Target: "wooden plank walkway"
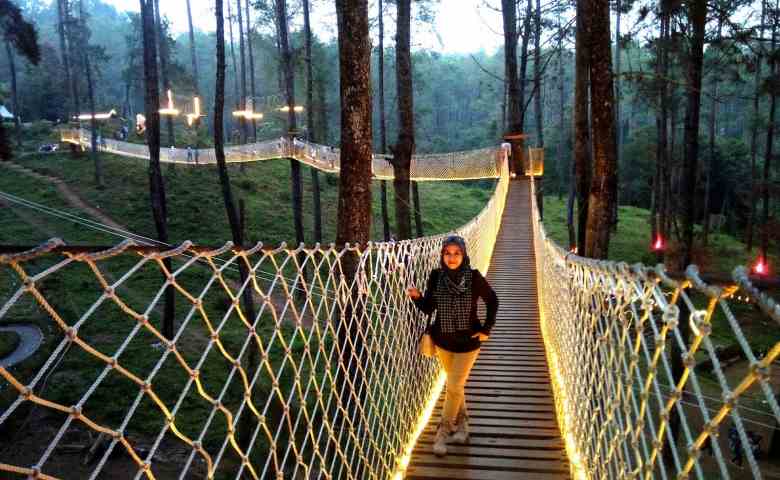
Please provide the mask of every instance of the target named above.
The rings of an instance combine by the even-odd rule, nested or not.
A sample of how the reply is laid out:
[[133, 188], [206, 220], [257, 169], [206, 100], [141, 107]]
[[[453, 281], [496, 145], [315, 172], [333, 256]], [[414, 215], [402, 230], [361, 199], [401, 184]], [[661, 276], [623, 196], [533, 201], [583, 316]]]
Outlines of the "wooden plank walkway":
[[418, 440], [406, 475], [406, 479], [480, 479], [484, 480], [551, 479], [569, 479], [569, 468], [557, 423], [544, 348], [539, 324], [532, 231], [530, 221], [530, 186], [527, 178], [511, 180], [506, 206], [487, 278], [498, 295], [500, 304], [496, 323], [489, 340], [483, 347], [466, 386], [466, 399], [469, 412], [471, 437], [468, 445], [448, 445], [448, 456], [438, 458], [432, 452], [433, 439], [440, 417], [443, 395], [428, 425]]

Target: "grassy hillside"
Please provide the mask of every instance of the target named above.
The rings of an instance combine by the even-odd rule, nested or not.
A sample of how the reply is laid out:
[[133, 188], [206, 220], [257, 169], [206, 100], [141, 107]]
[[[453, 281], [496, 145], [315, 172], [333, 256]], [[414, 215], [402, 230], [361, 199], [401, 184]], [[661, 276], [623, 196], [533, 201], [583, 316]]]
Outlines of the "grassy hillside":
[[[656, 256], [649, 250], [650, 243], [649, 210], [628, 206], [619, 206], [619, 220], [617, 232], [612, 235], [609, 250], [609, 259], [631, 263], [641, 262], [650, 265], [656, 264]], [[697, 243], [694, 252], [694, 260], [702, 272], [720, 275], [728, 275], [737, 265], [752, 265], [757, 256], [757, 247], [747, 253], [744, 242], [730, 235], [718, 232], [711, 232], [709, 240], [709, 245], [706, 249]], [[566, 199], [559, 200], [556, 196], [545, 197], [545, 227], [550, 236], [561, 246], [568, 246], [568, 236], [566, 224]], [[668, 266], [677, 257], [678, 245], [672, 241], [668, 248]], [[778, 258], [770, 254], [770, 265], [778, 265]]]
[[[147, 162], [106, 154], [102, 155], [105, 189], [96, 189], [94, 181], [94, 166], [87, 155], [72, 157], [68, 152], [48, 155], [30, 155], [19, 158], [18, 163], [43, 174], [63, 179], [69, 188], [85, 201], [134, 233], [155, 237], [155, 231], [149, 205]], [[200, 244], [218, 244], [230, 238], [216, 167], [192, 167], [163, 165], [169, 214], [170, 239], [175, 243], [188, 239]], [[249, 240], [273, 244], [294, 241], [288, 160], [247, 163], [243, 169], [235, 165], [229, 167], [235, 197], [245, 199]], [[492, 182], [426, 182], [419, 185], [425, 234], [443, 233], [464, 224], [483, 208], [492, 193]], [[14, 208], [0, 212], [0, 243], [35, 243], [57, 234], [72, 243], [112, 243], [119, 240], [99, 231], [87, 231], [82, 227], [74, 228], [72, 223], [30, 210]], [[6, 171], [0, 177], [0, 190], [50, 206], [84, 215], [70, 207], [55, 187], [48, 182]], [[338, 176], [320, 173], [322, 196], [324, 243], [334, 241], [337, 215]], [[304, 166], [302, 175], [304, 190], [304, 217], [307, 243], [312, 241], [312, 206], [310, 170]], [[378, 182], [374, 182], [374, 194], [372, 235], [376, 240], [382, 236]], [[388, 184], [392, 227], [392, 184]]]

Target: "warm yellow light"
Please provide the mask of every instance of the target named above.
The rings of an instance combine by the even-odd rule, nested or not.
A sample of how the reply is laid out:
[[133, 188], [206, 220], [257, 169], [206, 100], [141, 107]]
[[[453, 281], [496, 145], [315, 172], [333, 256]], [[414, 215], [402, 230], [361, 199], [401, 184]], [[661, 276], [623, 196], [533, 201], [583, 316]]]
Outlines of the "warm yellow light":
[[233, 111], [233, 116], [242, 117], [248, 120], [257, 120], [263, 118], [263, 113], [259, 112], [255, 112], [253, 109], [253, 103], [251, 99], [246, 99], [246, 105], [247, 105], [245, 110], [241, 110]]
[[179, 114], [180, 110], [176, 109], [173, 102], [172, 91], [167, 89], [168, 106], [167, 108], [159, 109], [158, 112], [162, 115], [168, 115], [175, 116]]
[[[299, 113], [303, 111], [304, 107], [300, 105], [296, 105], [295, 107], [294, 105], [294, 112]], [[278, 109], [279, 111], [284, 112], [289, 112], [289, 106], [286, 105]]]
[[[116, 111], [113, 109], [106, 113], [96, 113], [94, 116], [95, 120], [103, 120], [108, 119], [116, 115]], [[91, 120], [93, 115], [86, 113], [88, 114], [81, 114], [77, 116], [78, 120]]]
[[440, 396], [446, 380], [446, 373], [442, 368], [434, 385], [429, 394], [429, 396], [413, 430], [404, 447], [401, 455], [397, 460], [396, 472], [392, 475], [394, 480], [403, 480], [405, 472], [409, 464], [417, 439], [428, 423], [435, 407], [437, 401]]
[[192, 113], [186, 115], [187, 123], [191, 127], [195, 121], [198, 117], [202, 116], [200, 110], [200, 102], [199, 97], [195, 96], [193, 100], [194, 106]]

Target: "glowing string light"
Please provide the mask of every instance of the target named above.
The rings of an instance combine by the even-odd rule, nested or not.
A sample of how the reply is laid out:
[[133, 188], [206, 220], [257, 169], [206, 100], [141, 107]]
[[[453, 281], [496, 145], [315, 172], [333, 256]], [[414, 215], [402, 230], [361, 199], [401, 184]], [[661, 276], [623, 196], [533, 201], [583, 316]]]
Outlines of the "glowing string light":
[[[95, 120], [104, 120], [115, 117], [117, 114], [116, 110], [113, 109], [106, 113], [97, 113], [93, 116]], [[86, 114], [82, 114], [78, 115], [77, 120], [91, 120], [93, 115], [88, 113]]]
[[176, 116], [180, 114], [180, 110], [175, 108], [173, 101], [172, 91], [167, 89], [168, 107], [157, 110], [162, 115], [167, 115]]

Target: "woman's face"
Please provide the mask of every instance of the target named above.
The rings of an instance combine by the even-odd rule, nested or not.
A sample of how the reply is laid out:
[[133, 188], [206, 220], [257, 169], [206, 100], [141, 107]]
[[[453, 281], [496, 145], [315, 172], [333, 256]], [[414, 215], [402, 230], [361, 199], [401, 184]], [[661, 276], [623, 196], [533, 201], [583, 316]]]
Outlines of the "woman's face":
[[462, 264], [463, 260], [463, 254], [461, 249], [456, 245], [448, 245], [444, 248], [443, 255], [443, 260], [446, 266], [450, 269], [455, 270]]

